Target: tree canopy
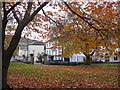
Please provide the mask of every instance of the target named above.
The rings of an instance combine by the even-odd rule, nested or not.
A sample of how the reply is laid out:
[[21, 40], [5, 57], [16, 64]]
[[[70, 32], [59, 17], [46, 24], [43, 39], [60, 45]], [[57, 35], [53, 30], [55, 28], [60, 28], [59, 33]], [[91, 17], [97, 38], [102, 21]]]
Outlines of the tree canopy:
[[[60, 50], [61, 49], [63, 49], [64, 53], [63, 51], [62, 56], [67, 57], [71, 56], [75, 53], [84, 53], [86, 56], [91, 54], [92, 55], [95, 51], [97, 55], [98, 54], [108, 51], [112, 51], [111, 52], [115, 51], [115, 49], [120, 47], [119, 42], [120, 35], [119, 32], [118, 13], [119, 14], [118, 10], [118, 6], [119, 2], [107, 2], [103, 1], [99, 2], [95, 1], [97, 2], [60, 2], [64, 4], [58, 4], [60, 8], [60, 11], [64, 11], [65, 15], [64, 16], [59, 13], [59, 17], [54, 19], [51, 14], [47, 15], [44, 13], [46, 17], [47, 18], [49, 19], [51, 24], [49, 25], [48, 34], [49, 38], [51, 39], [55, 38], [56, 40], [54, 44], [53, 43], [54, 47], [61, 46]], [[46, 25], [46, 30], [48, 27], [48, 25]]]

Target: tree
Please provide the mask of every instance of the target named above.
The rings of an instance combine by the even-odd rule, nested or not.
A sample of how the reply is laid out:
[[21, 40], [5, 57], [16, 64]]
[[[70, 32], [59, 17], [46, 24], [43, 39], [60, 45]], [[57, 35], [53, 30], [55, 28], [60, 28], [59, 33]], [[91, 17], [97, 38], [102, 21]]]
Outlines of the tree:
[[[7, 88], [7, 74], [10, 61], [11, 58], [18, 44], [21, 37], [22, 32], [24, 29], [31, 21], [33, 22], [35, 21], [32, 21], [34, 18], [42, 8], [48, 4], [50, 2], [42, 2], [42, 3], [40, 6], [38, 3], [36, 7], [34, 2], [3, 2], [2, 5], [3, 9], [1, 10], [3, 10], [2, 17], [2, 54], [3, 52], [2, 57], [2, 88]], [[8, 32], [12, 31], [13, 29], [15, 32], [12, 38], [11, 39], [10, 43], [7, 49], [5, 51], [4, 45], [5, 47], [5, 32], [6, 32], [10, 33]], [[14, 24], [17, 23], [16, 28]], [[20, 10], [23, 10], [23, 12], [20, 12]], [[35, 25], [38, 24], [37, 22]], [[15, 19], [16, 21], [13, 20]], [[9, 23], [14, 23], [12, 24]], [[29, 25], [28, 27], [30, 27]]]
[[[5, 43], [4, 41], [5, 45], [4, 49], [6, 50], [8, 47], [10, 43], [11, 37], [13, 36], [7, 35], [6, 34]], [[16, 48], [13, 54], [13, 56], [16, 56], [18, 52], [18, 48]]]
[[[88, 50], [83, 52], [85, 52], [90, 51], [99, 45], [96, 45], [94, 48], [94, 44], [98, 43], [99, 42], [93, 43], [92, 42], [93, 40], [97, 41], [101, 40], [103, 41], [100, 46], [102, 46], [104, 41], [106, 41], [106, 43], [103, 47], [110, 45], [108, 41], [108, 37], [110, 37], [109, 40], [118, 43], [119, 35], [117, 34], [118, 30], [117, 30], [116, 26], [118, 23], [116, 24], [116, 15], [114, 15], [114, 13], [109, 13], [113, 15], [107, 20], [101, 17], [102, 13], [98, 13], [103, 10], [100, 10], [101, 6], [100, 6], [93, 3], [84, 4], [84, 2], [79, 3], [77, 2], [72, 2], [68, 4], [62, 0], [58, 3], [59, 2], [52, 3], [54, 2], [50, 2], [51, 0], [48, 0], [49, 2], [4, 2], [2, 4], [3, 9], [2, 10], [2, 53], [3, 51], [2, 58], [2, 88], [6, 88], [7, 77], [7, 73], [10, 61], [11, 58], [18, 44], [21, 37], [22, 33], [25, 33], [26, 36], [23, 37], [29, 37], [31, 33], [31, 32], [35, 32], [40, 33], [44, 38], [48, 35], [44, 35], [47, 33], [45, 31], [43, 34], [42, 30], [38, 30], [37, 27], [42, 28], [46, 30], [50, 30], [47, 32], [50, 37], [51, 38], [55, 37], [55, 38], [59, 36], [57, 39], [62, 41], [64, 37], [64, 42], [58, 43], [55, 45], [63, 45], [63, 49], [67, 51], [63, 53], [66, 57], [71, 55], [75, 52], [81, 51], [84, 50], [87, 44], [91, 46], [91, 48], [89, 49], [85, 49]], [[52, 13], [50, 11], [46, 12], [42, 9], [49, 3], [54, 7], [51, 8], [56, 9], [59, 5], [60, 11], [59, 11]], [[13, 37], [12, 37], [7, 49], [5, 51], [5, 43], [6, 33], [9, 34], [13, 31], [14, 31]], [[115, 12], [116, 8], [112, 9], [110, 3], [110, 6], [107, 2], [105, 5], [108, 5], [110, 12], [114, 11]], [[38, 13], [41, 9], [46, 17], [48, 18], [44, 18], [44, 16]], [[86, 5], [84, 11], [80, 8], [82, 4]], [[51, 28], [50, 26], [42, 22], [46, 22], [47, 20], [50, 21]], [[80, 25], [76, 27], [74, 26], [77, 26], [73, 23], [79, 21], [80, 21]], [[106, 9], [104, 9], [105, 17], [109, 16]], [[67, 19], [69, 19], [70, 17], [70, 23], [66, 23], [62, 24], [62, 22], [67, 22]], [[73, 47], [74, 51], [71, 49], [68, 50], [67, 46]], [[60, 12], [64, 13], [65, 12], [67, 16], [60, 14]], [[80, 46], [80, 42], [83, 43], [84, 47]], [[50, 16], [52, 16], [55, 20], [51, 20]], [[97, 35], [99, 36], [99, 39], [95, 40]], [[78, 33], [77, 35], [77, 30], [80, 31], [80, 36]], [[53, 21], [54, 23], [57, 27], [53, 27]], [[78, 34], [78, 40], [75, 40], [77, 39], [75, 39]], [[88, 35], [87, 39], [88, 41], [85, 40], [87, 35]], [[111, 35], [107, 34], [109, 33], [114, 33]], [[71, 38], [71, 40], [70, 41], [67, 37]], [[72, 7], [76, 7], [74, 9], [70, 8]], [[90, 15], [87, 14], [88, 10]], [[65, 3], [62, 6], [61, 3]], [[112, 4], [116, 5], [118, 4], [114, 3]], [[105, 26], [104, 23], [108, 23]], [[105, 8], [107, 6], [102, 6], [103, 7]], [[89, 39], [91, 36], [92, 40]], [[90, 35], [86, 34], [88, 33], [92, 35]], [[70, 51], [67, 54], [66, 52]], [[70, 26], [70, 28], [68, 27], [66, 26]], [[106, 29], [110, 28], [110, 30]], [[73, 41], [77, 41], [77, 43]], [[79, 7], [77, 5], [78, 3]], [[90, 11], [92, 10], [93, 12]], [[75, 13], [78, 12], [80, 13]], [[66, 17], [67, 17], [69, 18], [65, 18]], [[80, 30], [78, 29], [81, 28]], [[75, 45], [76, 47], [73, 46]]]
[[[119, 2], [104, 2], [106, 1], [98, 2], [86, 2], [88, 3], [82, 2], [83, 3], [75, 2], [68, 2], [68, 3], [63, 1], [63, 4], [65, 5], [61, 5], [57, 4], [61, 7], [62, 11], [64, 10], [66, 14], [63, 16], [59, 15], [60, 17], [58, 18], [59, 22], [56, 19], [52, 18], [44, 13], [46, 17], [51, 21], [49, 22], [54, 24], [50, 26], [48, 35], [50, 39], [56, 39], [55, 43], [53, 45], [55, 46], [53, 47], [62, 46], [60, 49], [63, 49], [62, 57], [69, 57], [76, 53], [76, 54], [82, 52], [87, 58], [86, 62], [89, 64], [91, 59], [90, 59], [92, 55], [96, 52], [96, 54], [100, 54], [100, 52], [112, 51], [116, 50], [113, 48], [119, 48], [119, 38], [120, 38], [118, 26], [119, 26], [118, 19], [118, 6]], [[82, 8], [83, 4], [85, 8]], [[57, 25], [56, 23], [57, 21]], [[47, 25], [46, 27], [48, 27]]]
[[[2, 89], [2, 44], [0, 44], [0, 85], [0, 89]], [[2, 21], [1, 10], [2, 10], [1, 3], [1, 2], [0, 0], [0, 37], [2, 37], [2, 23], [1, 25]], [[2, 42], [2, 38], [0, 38], [0, 43]]]

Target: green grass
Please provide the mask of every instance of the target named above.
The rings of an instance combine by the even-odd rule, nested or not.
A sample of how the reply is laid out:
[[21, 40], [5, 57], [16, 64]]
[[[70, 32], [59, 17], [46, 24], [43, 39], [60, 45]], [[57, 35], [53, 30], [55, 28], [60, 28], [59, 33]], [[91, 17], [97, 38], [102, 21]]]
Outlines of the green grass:
[[32, 64], [28, 64], [19, 62], [10, 62], [10, 66], [28, 66]]
[[[49, 74], [46, 69], [45, 71], [43, 68], [45, 65], [41, 65], [28, 64], [20, 62], [10, 62], [10, 65], [8, 71], [9, 69], [9, 74], [13, 74], [17, 76], [18, 75], [29, 75], [34, 74], [35, 76], [39, 75], [40, 76], [48, 76]], [[43, 73], [46, 71], [48, 73]], [[40, 66], [40, 69], [39, 67]], [[42, 67], [41, 68], [41, 66], [42, 66]]]
[[[93, 63], [90, 65], [95, 66], [116, 66], [120, 65], [120, 63]], [[28, 64], [19, 62], [10, 62], [10, 66], [12, 67], [19, 66], [17, 67], [22, 66], [32, 66], [32, 64]], [[81, 65], [83, 65], [82, 63]], [[34, 66], [34, 65], [33, 64], [33, 66]]]
[[[66, 76], [67, 74], [67, 77], [73, 77], [78, 76], [75, 74], [70, 75], [69, 72], [64, 71], [66, 72], [60, 71], [57, 70], [58, 67], [57, 66], [62, 67], [64, 67], [64, 65], [60, 66], [62, 65], [37, 65], [27, 64], [19, 62], [10, 62], [9, 70], [9, 74], [20, 75], [29, 75], [34, 74], [35, 76], [39, 75], [40, 76], [50, 76], [48, 75], [52, 76], [56, 76], [59, 72], [59, 76], [60, 75]], [[98, 64], [92, 64], [89, 66], [112, 66], [113, 67], [118, 65], [118, 63], [100, 63]], [[53, 68], [50, 69], [49, 67], [52, 67], [55, 66], [57, 67], [57, 68]], [[82, 74], [79, 74], [78, 77], [80, 75], [81, 77]], [[87, 68], [89, 65], [86, 65]], [[95, 76], [93, 75], [92, 75], [93, 78]], [[80, 67], [83, 65], [79, 65]], [[75, 66], [71, 66], [69, 67], [73, 67]], [[91, 75], [90, 77], [88, 78], [91, 78]], [[65, 67], [67, 67], [66, 65]]]
[[120, 65], [120, 63], [93, 63], [90, 65], [95, 66], [116, 66]]

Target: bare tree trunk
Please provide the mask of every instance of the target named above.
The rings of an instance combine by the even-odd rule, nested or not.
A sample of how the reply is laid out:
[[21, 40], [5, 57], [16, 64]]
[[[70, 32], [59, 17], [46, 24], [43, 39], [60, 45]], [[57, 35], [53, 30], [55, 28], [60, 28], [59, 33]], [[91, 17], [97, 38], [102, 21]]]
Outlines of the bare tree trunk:
[[8, 70], [7, 66], [5, 66], [1, 69], [3, 69], [2, 72], [2, 88], [5, 88], [3, 89], [8, 88], [9, 88], [9, 85], [7, 85], [7, 74]]
[[2, 20], [1, 11], [2, 9], [1, 4], [1, 0], [0, 3], [0, 89], [2, 89], [2, 37], [1, 39], [2, 35]]
[[[16, 36], [16, 33], [13, 37], [15, 38], [12, 39], [12, 43], [11, 41], [10, 45], [7, 50], [4, 50], [4, 46], [2, 46], [3, 50], [2, 53], [3, 51], [2, 58], [2, 88], [10, 88], [10, 87], [7, 83], [7, 74], [10, 61], [11, 58], [19, 42], [21, 34], [17, 34]], [[19, 30], [24, 29], [20, 27], [19, 29], [19, 26], [17, 30], [21, 31]]]
[[91, 64], [91, 60], [92, 60], [90, 56], [94, 55], [92, 54], [87, 54], [84, 52], [82, 53], [86, 56], [85, 65], [90, 65]]
[[86, 65], [90, 65], [92, 60], [92, 58], [91, 58], [93, 55], [95, 51], [95, 50], [90, 54], [86, 54], [84, 51], [83, 53], [86, 57], [85, 63]]
[[88, 65], [92, 64], [91, 63], [91, 59], [89, 55], [87, 56], [86, 57], [85, 64]]
[[9, 56], [4, 53], [6, 52], [3, 52], [3, 54], [2, 58], [3, 56], [2, 60], [3, 58], [2, 63], [2, 88], [10, 88], [10, 87], [7, 83], [7, 74], [10, 61], [11, 58], [9, 58], [13, 56]]

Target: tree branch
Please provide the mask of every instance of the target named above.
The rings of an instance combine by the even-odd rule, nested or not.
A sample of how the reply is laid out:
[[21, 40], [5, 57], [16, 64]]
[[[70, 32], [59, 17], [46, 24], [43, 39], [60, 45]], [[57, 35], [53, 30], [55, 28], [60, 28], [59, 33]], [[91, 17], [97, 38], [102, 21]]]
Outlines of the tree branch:
[[[19, 19], [16, 14], [15, 10], [13, 8], [12, 12], [17, 22], [19, 23]], [[9, 3], [11, 7], [13, 6]], [[9, 17], [9, 16], [8, 15], [8, 17]]]
[[99, 22], [92, 17], [92, 16], [88, 14], [84, 11], [83, 10], [81, 7], [80, 8], [82, 11], [84, 13], [90, 17], [91, 18], [84, 17], [84, 18], [89, 20], [92, 19], [93, 19], [93, 21], [97, 22], [99, 24], [101, 23]]
[[26, 19], [27, 18], [30, 16], [30, 12], [32, 7], [32, 3], [34, 2], [29, 2], [28, 5], [24, 18]]
[[95, 51], [95, 50], [89, 55], [92, 56], [93, 56], [93, 55]]
[[[15, 7], [21, 3], [22, 2], [18, 2], [12, 6], [7, 12], [7, 14], [11, 12], [9, 11], [12, 11]], [[20, 0], [22, 1], [24, 0]]]
[[[51, 18], [50, 17], [46, 15], [45, 11], [42, 9], [42, 11], [45, 16], [46, 17], [53, 21], [55, 23], [57, 22]], [[41, 6], [40, 2], [37, 3]]]
[[[25, 27], [30, 21], [32, 21], [36, 14], [45, 6], [50, 2], [44, 2], [41, 6], [37, 8], [38, 9], [34, 11], [27, 19], [28, 20], [24, 19], [23, 21]], [[50, 1], [52, 0], [48, 0]]]
[[37, 10], [33, 12], [33, 14], [28, 17], [28, 18], [23, 20], [19, 23], [15, 33], [11, 41], [9, 46], [6, 51], [6, 54], [12, 55], [18, 44], [21, 37], [21, 33], [26, 25], [31, 21], [32, 21], [35, 16], [43, 7], [49, 3], [50, 2], [44, 2]]
[[99, 29], [98, 29], [95, 27], [94, 27], [92, 23], [87, 21], [86, 19], [85, 21], [85, 18], [81, 16], [72, 10], [66, 2], [62, 0], [63, 2], [68, 8], [71, 12], [79, 17], [89, 25], [96, 30], [99, 31]]
[[84, 51], [83, 54], [87, 57], [88, 56]]
[[15, 11], [12, 11], [17, 22], [19, 23], [20, 20], [19, 20], [18, 16], [17, 16]]
[[7, 19], [7, 14], [5, 6], [5, 2], [3, 2], [3, 8], [4, 16], [2, 22], [2, 40], [3, 52], [4, 50], [4, 45], [5, 35], [5, 31], [8, 20]]
[[66, 2], [62, 0], [60, 1], [63, 1], [63, 2], [68, 8], [71, 12], [79, 17], [84, 21], [90, 26], [92, 26], [90, 27], [96, 30], [97, 31], [102, 33], [100, 34], [103, 34], [108, 40], [108, 34], [107, 37], [104, 33], [99, 30], [101, 29], [96, 29], [98, 28], [94, 27], [92, 23], [87, 21], [88, 20], [83, 19], [85, 18], [81, 16], [72, 10], [68, 4]]
[[24, 28], [22, 24], [23, 23], [19, 23], [17, 27], [16, 31], [9, 45], [9, 46], [6, 51], [6, 54], [10, 56], [12, 55], [18, 44], [21, 37], [21, 33]]
[[57, 22], [48, 16], [46, 14], [42, 8], [42, 10], [44, 15], [55, 23]]

